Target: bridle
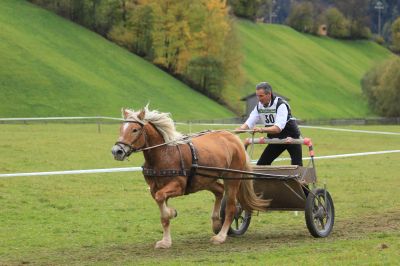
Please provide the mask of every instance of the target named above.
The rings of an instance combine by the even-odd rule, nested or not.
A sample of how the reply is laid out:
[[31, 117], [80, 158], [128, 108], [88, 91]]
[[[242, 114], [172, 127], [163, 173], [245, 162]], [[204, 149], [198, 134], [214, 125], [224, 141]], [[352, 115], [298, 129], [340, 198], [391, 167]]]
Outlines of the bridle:
[[[115, 144], [115, 145], [120, 147], [124, 153], [124, 156], [127, 157], [131, 155], [133, 153], [139, 152], [144, 150], [147, 144], [147, 137], [145, 129], [144, 131], [144, 127], [145, 125], [141, 122], [133, 120], [124, 120], [123, 123], [135, 123], [140, 125], [141, 127], [138, 137], [131, 143], [127, 143], [122, 141], [117, 141]], [[137, 148], [132, 145], [142, 136], [140, 135], [144, 135], [144, 143], [141, 147]], [[125, 150], [123, 146], [122, 145], [129, 147], [129, 151], [127, 152], [125, 152]]]

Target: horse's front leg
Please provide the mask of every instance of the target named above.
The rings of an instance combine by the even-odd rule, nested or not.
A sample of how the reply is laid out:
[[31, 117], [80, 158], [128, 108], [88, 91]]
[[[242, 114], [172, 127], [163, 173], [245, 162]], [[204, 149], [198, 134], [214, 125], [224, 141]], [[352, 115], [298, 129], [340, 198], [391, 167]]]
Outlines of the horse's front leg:
[[173, 197], [179, 196], [183, 195], [183, 189], [179, 182], [173, 181], [168, 184], [164, 187], [155, 193], [154, 197], [159, 207], [161, 216], [161, 222], [163, 229], [163, 236], [162, 240], [158, 241], [155, 246], [155, 248], [171, 248], [172, 242], [170, 231], [170, 220], [177, 216], [177, 211], [174, 209], [167, 206], [167, 202], [168, 198]]

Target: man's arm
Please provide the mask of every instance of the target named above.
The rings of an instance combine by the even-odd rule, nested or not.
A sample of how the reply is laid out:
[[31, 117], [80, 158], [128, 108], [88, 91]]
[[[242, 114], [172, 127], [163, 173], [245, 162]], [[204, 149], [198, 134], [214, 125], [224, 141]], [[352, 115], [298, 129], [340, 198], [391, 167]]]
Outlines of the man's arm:
[[278, 126], [274, 125], [270, 127], [266, 127], [254, 128], [254, 130], [255, 132], [271, 134], [277, 134], [281, 132], [282, 131]]
[[259, 119], [260, 118], [258, 113], [257, 106], [256, 106], [250, 114], [248, 118], [244, 124], [239, 127], [235, 129], [236, 131], [245, 130], [252, 128], [253, 128]]
[[239, 127], [235, 129], [236, 131], [245, 130], [249, 129], [249, 126], [245, 123]]

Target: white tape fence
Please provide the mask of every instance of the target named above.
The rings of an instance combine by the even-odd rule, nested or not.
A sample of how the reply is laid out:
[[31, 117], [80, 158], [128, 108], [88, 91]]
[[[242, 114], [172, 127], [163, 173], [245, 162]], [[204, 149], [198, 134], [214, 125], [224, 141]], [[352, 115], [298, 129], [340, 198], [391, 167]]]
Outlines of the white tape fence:
[[[40, 176], [63, 175], [71, 175], [84, 174], [103, 173], [126, 172], [137, 172], [143, 169], [140, 167], [127, 167], [123, 168], [114, 168], [98, 169], [76, 170], [45, 172], [20, 173], [0, 174], [0, 178], [24, 177], [29, 176]], [[399, 153], [400, 150], [389, 150], [385, 151], [380, 151], [359, 153], [343, 154], [336, 155], [318, 156], [314, 157], [314, 159], [330, 159], [351, 157], [360, 156], [375, 155], [382, 154], [395, 153]], [[281, 161], [290, 160], [290, 158], [278, 158], [274, 161]], [[302, 160], [309, 160], [311, 157], [307, 157]], [[252, 162], [253, 163], [257, 162], [254, 159]]]

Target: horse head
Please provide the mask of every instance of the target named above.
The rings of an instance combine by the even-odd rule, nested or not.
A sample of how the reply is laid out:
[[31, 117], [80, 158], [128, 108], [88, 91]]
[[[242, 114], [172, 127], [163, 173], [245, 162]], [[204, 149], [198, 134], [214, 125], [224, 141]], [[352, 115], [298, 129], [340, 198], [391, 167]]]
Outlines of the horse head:
[[145, 116], [145, 109], [143, 109], [139, 112], [137, 116], [131, 117], [127, 110], [123, 109], [122, 108], [122, 112], [124, 120], [120, 127], [120, 134], [118, 140], [112, 148], [112, 153], [115, 160], [123, 161], [125, 159], [130, 156], [131, 153], [139, 151], [146, 146], [146, 135], [144, 118]]

